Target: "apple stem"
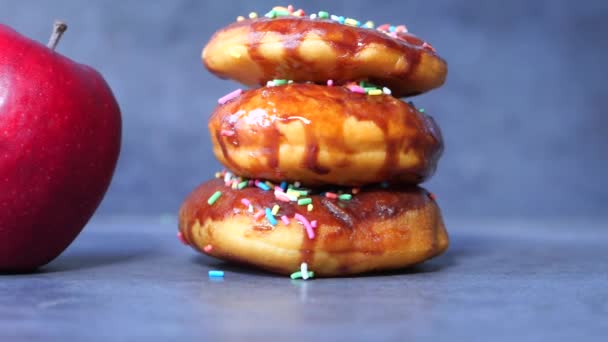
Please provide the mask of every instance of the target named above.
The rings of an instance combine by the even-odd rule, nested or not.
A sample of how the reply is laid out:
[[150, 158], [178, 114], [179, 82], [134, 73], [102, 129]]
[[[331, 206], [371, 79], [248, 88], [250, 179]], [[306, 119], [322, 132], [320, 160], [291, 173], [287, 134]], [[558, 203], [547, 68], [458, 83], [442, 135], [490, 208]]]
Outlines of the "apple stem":
[[51, 50], [55, 50], [63, 34], [67, 29], [68, 28], [67, 24], [61, 21], [57, 20], [54, 23], [53, 30], [52, 34], [47, 45]]

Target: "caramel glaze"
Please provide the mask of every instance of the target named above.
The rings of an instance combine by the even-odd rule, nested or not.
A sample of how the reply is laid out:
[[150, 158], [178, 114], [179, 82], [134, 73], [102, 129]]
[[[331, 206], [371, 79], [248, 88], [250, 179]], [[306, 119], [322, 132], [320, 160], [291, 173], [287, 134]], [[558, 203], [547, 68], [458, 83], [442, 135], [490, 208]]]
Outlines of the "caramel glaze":
[[[251, 26], [247, 48], [250, 56], [264, 71], [265, 78], [258, 80], [260, 85], [264, 85], [268, 80], [277, 79], [287, 79], [298, 81], [326, 82], [329, 78], [338, 84], [353, 81], [352, 71], [358, 69], [357, 64], [351, 61], [363, 48], [373, 43], [397, 50], [402, 54], [406, 56], [409, 66], [403, 71], [385, 75], [368, 75], [367, 80], [373, 83], [390, 88], [396, 97], [412, 96], [439, 86], [444, 83], [447, 70], [447, 63], [436, 54], [435, 50], [419, 38], [410, 33], [399, 33], [392, 37], [380, 31], [373, 29], [343, 25], [330, 20], [312, 20], [305, 18], [286, 18], [270, 19], [263, 18], [254, 20], [246, 20], [234, 23], [222, 30], [228, 30], [241, 26]], [[338, 59], [335, 69], [329, 74], [316, 72], [314, 67], [298, 56], [298, 48], [307, 35], [312, 32], [320, 36], [335, 50]], [[262, 40], [267, 32], [275, 32], [281, 34], [285, 53], [285, 64], [278, 65], [272, 61], [268, 61], [258, 50]], [[438, 81], [422, 88], [419, 80], [415, 79], [415, 73], [423, 54], [431, 56], [439, 61], [437, 73]], [[225, 76], [216, 73], [220, 78]]]
[[[248, 213], [241, 200], [245, 198], [252, 202], [254, 212], [266, 208], [271, 208], [276, 204], [280, 205], [279, 215], [285, 215], [292, 219], [296, 213], [317, 221], [317, 234], [325, 234], [323, 240], [323, 249], [329, 251], [339, 251], [334, 241], [338, 239], [343, 240], [345, 234], [354, 245], [358, 241], [378, 241], [373, 250], [366, 250], [367, 253], [383, 253], [391, 239], [378, 236], [374, 233], [374, 226], [385, 220], [401, 215], [408, 211], [418, 209], [434, 202], [425, 189], [415, 186], [395, 186], [385, 189], [378, 186], [365, 187], [349, 201], [326, 198], [319, 193], [311, 195], [314, 211], [308, 212], [305, 206], [300, 206], [293, 202], [288, 203], [277, 201], [272, 191], [264, 191], [256, 187], [249, 187], [238, 191], [225, 186], [222, 180], [214, 179], [202, 184], [187, 197], [180, 211], [180, 230], [188, 242], [193, 240], [193, 227], [197, 220], [202, 223], [209, 219], [217, 221], [238, 215], [251, 215], [252, 230], [269, 231], [278, 228], [272, 226], [265, 218], [255, 221], [252, 214]], [[302, 228], [303, 240], [301, 248], [301, 262], [312, 262], [314, 255], [315, 245], [319, 238], [309, 239], [304, 228]], [[220, 199], [212, 205], [207, 204], [207, 199], [217, 191], [223, 192]], [[323, 232], [324, 226], [336, 226], [339, 228], [329, 233]], [[245, 263], [248, 261], [229, 256], [233, 260]], [[191, 246], [201, 252], [205, 252], [198, 246]]]
[[[357, 136], [357, 132], [344, 132], [343, 123], [346, 118], [353, 117], [361, 121], [373, 121], [384, 133], [387, 152], [383, 165], [377, 175], [366, 175], [373, 182], [382, 182], [418, 184], [433, 174], [443, 150], [442, 136], [439, 128], [431, 117], [418, 111], [414, 106], [387, 95], [370, 96], [352, 92], [343, 87], [330, 87], [312, 84], [292, 84], [287, 86], [267, 87], [246, 91], [237, 98], [217, 107], [209, 121], [209, 128], [215, 144], [219, 144], [221, 153], [218, 157], [232, 172], [243, 177], [269, 179], [275, 181], [301, 181], [308, 185], [331, 184], [356, 186], [365, 185], [360, 182], [341, 183], [339, 179], [334, 182], [323, 181], [323, 176], [329, 172], [329, 165], [321, 165], [318, 160], [320, 136], [324, 138], [323, 145], [348, 154], [349, 150], [344, 141], [354, 138], [345, 135]], [[319, 176], [310, 180], [287, 178], [279, 167], [279, 147], [285, 143], [285, 137], [280, 134], [276, 124], [286, 123], [297, 119], [305, 126], [306, 152], [301, 168], [305, 168]], [[232, 159], [230, 151], [241, 146], [259, 147], [256, 165], [244, 168]], [[398, 166], [399, 151], [413, 149], [422, 157], [417, 167], [405, 169]], [[234, 135], [222, 136], [221, 131], [230, 131]], [[399, 128], [410, 133], [394, 134]]]

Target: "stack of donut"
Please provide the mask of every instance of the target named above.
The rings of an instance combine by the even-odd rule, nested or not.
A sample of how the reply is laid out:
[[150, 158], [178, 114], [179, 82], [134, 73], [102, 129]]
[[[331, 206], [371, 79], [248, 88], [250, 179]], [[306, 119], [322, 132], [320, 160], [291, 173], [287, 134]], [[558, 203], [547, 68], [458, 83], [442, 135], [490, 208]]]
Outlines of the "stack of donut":
[[442, 85], [447, 74], [447, 65], [429, 44], [409, 33], [404, 26], [380, 26], [322, 12], [308, 15], [290, 7], [276, 7], [261, 18], [254, 13], [216, 32], [201, 53], [205, 66], [217, 76], [234, 80], [251, 87], [248, 91], [239, 89], [221, 98], [208, 123], [215, 155], [226, 168], [215, 179], [202, 184], [189, 195], [180, 209], [178, 235], [183, 242], [208, 255], [298, 277], [347, 275], [402, 268], [422, 262], [447, 250], [448, 239], [440, 212], [433, 195], [417, 185], [433, 175], [443, 148], [441, 133], [433, 119], [412, 104], [398, 98], [419, 94]]

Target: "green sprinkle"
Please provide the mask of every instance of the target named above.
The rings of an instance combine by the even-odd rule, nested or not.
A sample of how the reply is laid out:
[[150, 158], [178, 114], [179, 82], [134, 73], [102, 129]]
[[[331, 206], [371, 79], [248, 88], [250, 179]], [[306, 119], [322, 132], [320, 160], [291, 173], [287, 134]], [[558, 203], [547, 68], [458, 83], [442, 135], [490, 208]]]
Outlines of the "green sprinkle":
[[329, 18], [329, 13], [325, 11], [319, 11], [318, 13], [318, 17], [321, 19], [325, 19]]
[[[290, 276], [290, 278], [294, 280], [296, 279], [300, 279], [302, 278], [302, 274], [301, 271], [299, 271], [292, 273]], [[312, 271], [308, 271], [308, 278], [313, 278], [314, 276], [314, 272]]]
[[300, 193], [301, 196], [307, 196], [309, 192], [310, 191], [302, 190], [295, 190]]
[[209, 205], [212, 205], [221, 197], [222, 193], [221, 191], [216, 191], [207, 201]]
[[423, 108], [419, 108], [418, 111], [422, 113], [426, 112], [425, 111], [425, 109]]
[[265, 17], [270, 18], [271, 18], [271, 19], [276, 17], [276, 11], [274, 10], [272, 10], [265, 14]]
[[240, 182], [237, 186], [238, 189], [240, 190], [246, 187], [247, 187], [248, 183], [248, 181], [242, 181], [244, 182]]
[[284, 85], [288, 83], [288, 80], [282, 79], [277, 79], [273, 80], [273, 82], [275, 85], [276, 86], [280, 85]]
[[300, 198], [302, 199], [298, 199], [297, 204], [300, 205], [307, 205], [312, 203], [312, 199], [310, 198]]
[[338, 196], [339, 200], [343, 200], [347, 201], [352, 199], [352, 195], [350, 194], [342, 194]]
[[285, 10], [274, 10], [275, 14], [275, 16], [286, 16], [290, 15], [289, 11]]

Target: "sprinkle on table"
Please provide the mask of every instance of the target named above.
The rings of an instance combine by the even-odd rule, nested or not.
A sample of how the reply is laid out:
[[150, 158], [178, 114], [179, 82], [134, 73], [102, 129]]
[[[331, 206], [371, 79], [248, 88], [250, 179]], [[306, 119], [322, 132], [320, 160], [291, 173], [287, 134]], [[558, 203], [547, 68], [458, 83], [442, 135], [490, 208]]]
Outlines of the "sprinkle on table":
[[208, 276], [211, 278], [223, 278], [224, 276], [224, 271], [218, 270], [211, 270], [208, 272]]
[[214, 194], [209, 197], [208, 201], [207, 201], [209, 205], [212, 205], [221, 197], [222, 193], [221, 191], [216, 191]]

